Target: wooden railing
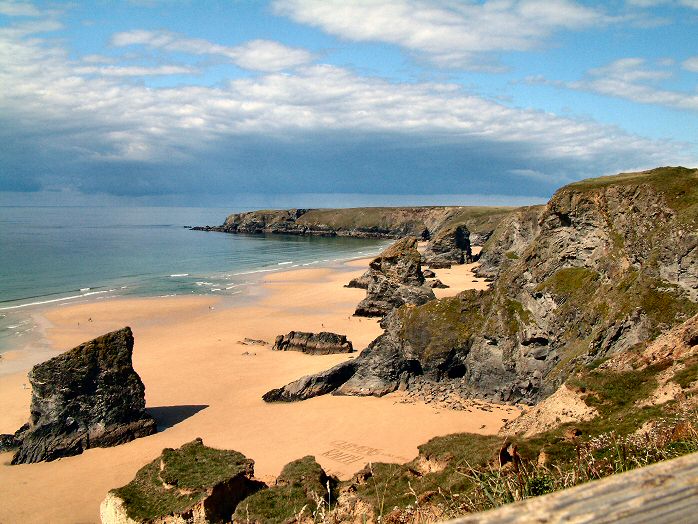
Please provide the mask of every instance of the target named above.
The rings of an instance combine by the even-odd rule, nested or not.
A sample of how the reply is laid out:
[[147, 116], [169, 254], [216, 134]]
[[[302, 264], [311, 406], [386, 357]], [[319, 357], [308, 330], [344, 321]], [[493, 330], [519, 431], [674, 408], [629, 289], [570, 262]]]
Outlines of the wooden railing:
[[686, 456], [627, 472], [558, 492], [526, 500], [486, 512], [479, 513], [451, 521], [447, 524], [547, 524], [616, 523], [629, 524], [642, 523], [651, 524], [698, 523], [698, 452]]

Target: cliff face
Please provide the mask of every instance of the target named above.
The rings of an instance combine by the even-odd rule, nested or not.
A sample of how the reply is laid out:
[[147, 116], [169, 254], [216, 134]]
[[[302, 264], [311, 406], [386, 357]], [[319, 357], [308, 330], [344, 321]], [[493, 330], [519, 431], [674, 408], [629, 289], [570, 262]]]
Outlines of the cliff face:
[[454, 228], [459, 225], [465, 225], [471, 232], [473, 242], [478, 244], [487, 239], [501, 219], [511, 212], [514, 208], [500, 207], [479, 207], [433, 206], [435, 207], [359, 208], [337, 209], [301, 209], [256, 211], [233, 214], [227, 217], [223, 225], [214, 227], [198, 227], [193, 229], [237, 233], [258, 234], [262, 233], [275, 234], [342, 236], [373, 238], [400, 238], [406, 236], [414, 236], [424, 239], [429, 239], [442, 228]]
[[[508, 401], [535, 402], [555, 390], [576, 367], [644, 344], [665, 330], [698, 312], [698, 171], [681, 168], [662, 168], [650, 171], [589, 180], [567, 186], [558, 191], [545, 207], [523, 209], [503, 220], [483, 249], [483, 272], [495, 279], [488, 292], [464, 292], [456, 297], [430, 301], [422, 306], [400, 308], [382, 322], [386, 332], [346, 369], [336, 370], [331, 377], [345, 379], [334, 388], [337, 393], [383, 394], [415, 379], [443, 382], [463, 394]], [[304, 397], [297, 382], [293, 387], [298, 398]], [[328, 391], [327, 383], [319, 390]]]

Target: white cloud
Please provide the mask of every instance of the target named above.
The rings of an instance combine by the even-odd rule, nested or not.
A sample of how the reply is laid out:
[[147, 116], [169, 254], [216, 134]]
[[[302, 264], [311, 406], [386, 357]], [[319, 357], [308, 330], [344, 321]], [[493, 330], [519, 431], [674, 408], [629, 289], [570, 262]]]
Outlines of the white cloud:
[[[120, 76], [152, 72], [121, 66], [95, 66], [71, 60], [65, 49], [56, 46], [56, 41], [0, 30], [0, 109], [6, 130], [17, 144], [26, 134], [25, 148], [60, 152], [60, 156], [76, 162], [102, 162], [175, 163], [210, 155], [216, 144], [227, 143], [221, 155], [233, 144], [249, 139], [291, 141], [326, 135], [366, 137], [380, 134], [398, 137], [405, 143], [449, 144], [461, 148], [488, 148], [495, 157], [505, 150], [543, 164], [553, 162], [570, 166], [584, 166], [594, 173], [687, 161], [684, 144], [645, 139], [612, 127], [533, 110], [516, 109], [469, 94], [458, 85], [442, 83], [395, 83], [379, 78], [361, 76], [344, 68], [322, 65], [299, 67], [291, 74], [279, 72], [265, 73], [214, 87], [182, 86], [163, 88], [148, 87], [123, 80]], [[140, 42], [164, 48], [210, 49], [214, 43], [190, 40], [172, 41], [169, 34], [134, 32], [114, 38], [121, 44]], [[253, 55], [265, 46], [251, 45], [252, 51], [236, 49], [238, 58]], [[535, 178], [535, 172], [520, 171], [517, 176]]]
[[[698, 93], [693, 93], [668, 90], [658, 86], [659, 81], [671, 78], [674, 73], [665, 68], [675, 65], [673, 61], [659, 60], [654, 67], [648, 67], [647, 61], [641, 58], [623, 58], [615, 61], [605, 66], [588, 71], [586, 78], [578, 81], [566, 82], [551, 80], [541, 77], [528, 77], [527, 82], [534, 84], [545, 84], [582, 91], [586, 91], [628, 100], [638, 103], [656, 105], [686, 110], [698, 111]], [[662, 66], [666, 69], [656, 69]], [[686, 62], [682, 65], [686, 68]]]
[[694, 56], [687, 59], [682, 63], [682, 68], [688, 71], [693, 72], [698, 72], [698, 56]]
[[589, 75], [599, 78], [609, 78], [623, 82], [648, 81], [660, 80], [672, 77], [672, 73], [666, 70], [648, 69], [645, 67], [646, 63], [645, 59], [632, 57], [619, 59], [605, 66], [589, 70]]
[[627, 4], [638, 7], [647, 8], [666, 5], [669, 6], [681, 7], [685, 7], [694, 9], [698, 9], [698, 0], [627, 0]]
[[166, 31], [155, 31], [135, 30], [115, 34], [111, 41], [112, 45], [119, 47], [135, 45], [141, 45], [166, 51], [197, 55], [209, 55], [225, 57], [240, 67], [249, 70], [270, 72], [291, 69], [309, 63], [313, 60], [313, 55], [304, 49], [286, 46], [277, 42], [266, 40], [252, 40], [239, 46], [229, 47], [216, 44], [206, 40], [190, 38], [180, 34]]
[[0, 0], [0, 14], [7, 16], [18, 16], [33, 17], [40, 16], [41, 13], [32, 3], [28, 2], [13, 0]]
[[478, 54], [513, 50], [518, 51], [528, 50], [541, 46], [555, 31], [583, 29], [607, 23], [610, 19], [597, 10], [569, 0], [490, 0], [483, 2], [447, 0], [393, 0], [388, 2], [376, 0], [358, 1], [334, 0], [276, 0], [273, 5], [277, 14], [288, 16], [297, 22], [318, 27], [327, 32], [349, 40], [383, 42], [399, 45], [423, 56], [440, 66], [486, 68]]
[[170, 75], [188, 75], [198, 73], [198, 70], [189, 67], [169, 65], [152, 67], [130, 66], [109, 66], [95, 67], [91, 66], [81, 67], [75, 67], [74, 72], [78, 74], [97, 74], [105, 76], [125, 77], [132, 76], [147, 76]]

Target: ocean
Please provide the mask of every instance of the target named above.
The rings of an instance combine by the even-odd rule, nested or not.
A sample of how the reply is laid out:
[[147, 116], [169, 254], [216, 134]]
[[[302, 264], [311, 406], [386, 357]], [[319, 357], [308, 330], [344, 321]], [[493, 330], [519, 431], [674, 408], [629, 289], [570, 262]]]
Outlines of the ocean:
[[291, 268], [330, 265], [349, 259], [371, 255], [380, 251], [388, 242], [369, 239], [310, 237], [278, 235], [235, 235], [213, 232], [190, 231], [187, 226], [221, 224], [229, 213], [248, 210], [180, 207], [0, 207], [0, 353], [25, 344], [38, 329], [31, 315], [39, 308], [60, 304], [109, 299], [118, 296], [239, 295], [244, 296], [246, 287], [265, 273]]

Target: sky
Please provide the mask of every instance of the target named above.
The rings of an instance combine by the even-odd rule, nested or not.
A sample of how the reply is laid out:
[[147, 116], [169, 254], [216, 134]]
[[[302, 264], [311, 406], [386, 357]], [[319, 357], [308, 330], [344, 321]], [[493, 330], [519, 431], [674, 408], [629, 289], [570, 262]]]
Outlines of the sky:
[[[539, 202], [567, 183], [584, 178], [667, 165], [698, 166], [698, 0], [614, 0], [602, 2], [563, 0], [138, 0], [46, 1], [0, 0], [0, 205], [148, 204], [221, 205], [247, 194], [274, 195], [291, 206], [296, 195], [327, 194], [352, 194], [352, 202], [380, 202], [379, 194], [423, 195], [419, 203], [440, 203], [450, 195], [472, 195], [488, 203]], [[314, 206], [343, 200], [322, 196]]]

